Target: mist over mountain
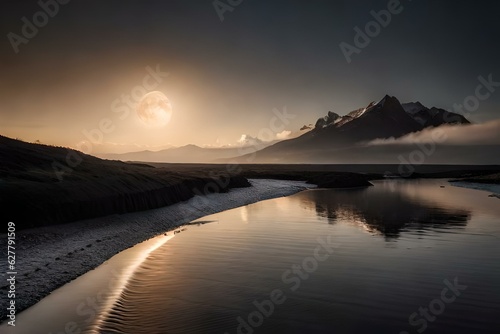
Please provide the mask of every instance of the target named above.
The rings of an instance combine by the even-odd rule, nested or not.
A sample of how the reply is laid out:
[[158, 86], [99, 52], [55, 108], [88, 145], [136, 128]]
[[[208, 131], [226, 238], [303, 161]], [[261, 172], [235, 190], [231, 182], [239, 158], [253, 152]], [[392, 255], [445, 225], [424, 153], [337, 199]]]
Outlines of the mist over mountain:
[[[399, 163], [400, 155], [410, 154], [416, 146], [408, 142], [390, 146], [380, 145], [376, 148], [366, 144], [378, 139], [395, 139], [412, 134], [419, 133], [423, 130], [445, 126], [462, 127], [470, 124], [470, 121], [461, 115], [434, 107], [430, 108], [426, 107], [419, 102], [402, 103], [395, 97], [387, 95], [377, 102], [372, 102], [365, 107], [350, 112], [343, 116], [330, 111], [326, 116], [317, 120], [314, 127], [310, 131], [299, 137], [274, 144], [255, 153], [234, 158], [241, 163], [248, 161], [262, 163]], [[432, 153], [425, 157], [428, 163], [439, 160], [446, 155], [445, 162], [456, 154], [456, 149], [449, 150], [445, 142], [432, 148]], [[458, 155], [464, 164], [467, 160], [466, 147], [459, 150], [466, 155]], [[481, 149], [475, 152], [476, 159]], [[485, 151], [484, 157], [489, 157]], [[488, 146], [487, 151], [492, 148]]]
[[428, 108], [424, 106], [419, 102], [401, 104], [397, 98], [386, 95], [383, 99], [378, 102], [371, 102], [368, 106], [353, 111], [342, 117], [331, 111], [323, 118], [318, 119], [314, 128], [309, 135], [305, 136], [304, 140], [309, 137], [316, 141], [320, 138], [330, 145], [334, 143], [328, 141], [333, 137], [339, 141], [353, 143], [380, 138], [395, 138], [430, 127], [436, 127], [447, 124], [457, 125], [470, 123], [466, 118], [461, 115], [436, 108]]
[[343, 116], [333, 111], [301, 128], [303, 134], [292, 139], [266, 143], [256, 140], [254, 145], [246, 145], [241, 147], [207, 148], [190, 145], [153, 152], [145, 151], [120, 154], [106, 154], [100, 156], [109, 159], [129, 161], [164, 162], [177, 163], [219, 163], [223, 162], [252, 163], [398, 163], [411, 160], [414, 151], [425, 151], [424, 157], [418, 154], [423, 163], [454, 163], [459, 164], [474, 163], [495, 164], [500, 163], [497, 129], [497, 123], [473, 124], [462, 115], [434, 107], [427, 107], [419, 102], [401, 103], [396, 97], [387, 95], [377, 102], [371, 102], [367, 106], [349, 112]]

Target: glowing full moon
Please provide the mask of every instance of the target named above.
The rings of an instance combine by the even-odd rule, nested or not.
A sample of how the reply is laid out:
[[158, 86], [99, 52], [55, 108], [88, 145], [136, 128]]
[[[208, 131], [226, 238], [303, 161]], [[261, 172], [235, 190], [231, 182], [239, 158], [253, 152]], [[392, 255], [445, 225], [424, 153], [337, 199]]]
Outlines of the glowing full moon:
[[137, 105], [137, 114], [141, 120], [147, 125], [153, 127], [162, 127], [168, 124], [170, 120], [172, 113], [172, 106], [168, 98], [161, 92], [157, 91], [153, 91], [144, 95]]

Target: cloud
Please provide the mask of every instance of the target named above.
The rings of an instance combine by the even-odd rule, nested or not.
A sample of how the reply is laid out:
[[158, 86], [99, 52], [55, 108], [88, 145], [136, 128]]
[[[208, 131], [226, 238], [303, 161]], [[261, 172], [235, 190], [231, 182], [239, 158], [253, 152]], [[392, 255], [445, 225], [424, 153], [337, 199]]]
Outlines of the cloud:
[[289, 138], [292, 133], [291, 131], [285, 130], [281, 132], [276, 134], [276, 139], [281, 140], [283, 140]]
[[435, 128], [431, 128], [425, 129], [419, 132], [409, 134], [399, 138], [376, 139], [367, 143], [369, 146], [380, 145], [395, 145], [404, 144], [427, 143], [441, 143], [447, 145], [500, 145], [500, 120], [494, 120], [484, 123], [458, 126], [456, 125], [445, 125]]
[[263, 140], [257, 137], [254, 137], [250, 135], [246, 134], [241, 135], [240, 139], [237, 142], [238, 145], [243, 146], [253, 146], [272, 143], [276, 141], [283, 140], [291, 138], [292, 132], [293, 131], [286, 130], [281, 131], [283, 132], [276, 133], [275, 138], [271, 140]]
[[258, 138], [245, 134], [242, 134], [240, 138], [237, 143], [242, 146], [252, 146], [259, 145], [263, 143], [263, 141]]
[[[266, 138], [266, 140], [261, 139], [247, 134], [242, 134], [235, 146], [238, 147], [254, 146], [258, 146], [263, 148], [273, 144], [279, 141], [295, 138], [301, 134], [300, 132], [295, 132], [288, 130], [284, 130], [275, 134], [274, 138]], [[233, 145], [228, 145], [231, 146]]]

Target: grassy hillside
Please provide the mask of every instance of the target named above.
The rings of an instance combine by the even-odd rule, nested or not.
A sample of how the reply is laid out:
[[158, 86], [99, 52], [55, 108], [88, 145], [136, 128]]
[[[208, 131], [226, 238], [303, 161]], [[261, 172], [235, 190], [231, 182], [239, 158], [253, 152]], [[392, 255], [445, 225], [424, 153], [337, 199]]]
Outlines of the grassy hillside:
[[235, 175], [229, 177], [220, 173], [209, 173], [202, 170], [177, 172], [163, 168], [157, 168], [143, 164], [128, 164], [117, 161], [104, 160], [65, 148], [28, 143], [0, 136], [0, 201], [2, 221], [15, 221], [18, 229], [38, 226], [62, 223], [105, 215], [151, 209], [171, 204], [188, 199], [197, 194], [226, 191], [233, 187], [251, 186], [244, 177]]

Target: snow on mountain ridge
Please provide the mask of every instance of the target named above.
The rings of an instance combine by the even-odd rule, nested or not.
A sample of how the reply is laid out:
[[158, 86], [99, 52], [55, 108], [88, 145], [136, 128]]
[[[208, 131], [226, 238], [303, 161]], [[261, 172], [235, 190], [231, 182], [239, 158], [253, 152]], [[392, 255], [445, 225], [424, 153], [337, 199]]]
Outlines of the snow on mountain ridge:
[[400, 115], [401, 109], [412, 119], [424, 127], [433, 126], [438, 126], [444, 124], [467, 124], [470, 122], [461, 115], [448, 112], [442, 109], [436, 108], [429, 108], [418, 102], [400, 103], [397, 98], [386, 95], [378, 102], [373, 101], [366, 107], [354, 110], [343, 116], [340, 116], [335, 113], [329, 112], [327, 116], [320, 118], [316, 123], [315, 129], [325, 128], [330, 126], [339, 128], [355, 120], [366, 116], [368, 113], [380, 110], [386, 110], [386, 117], [402, 120], [406, 119]]

